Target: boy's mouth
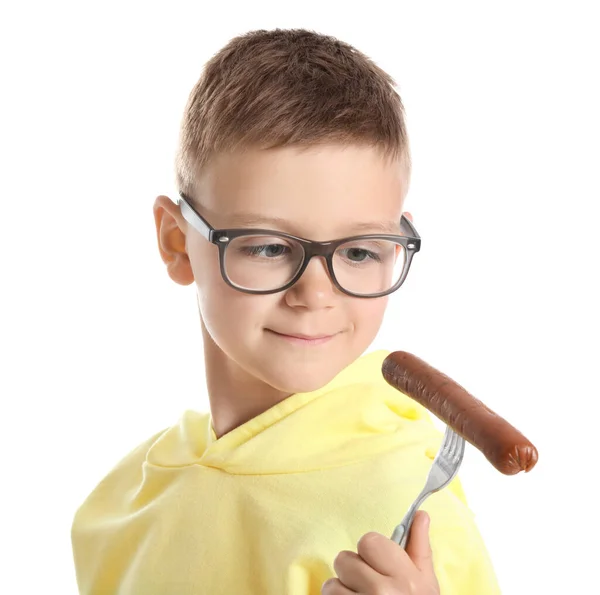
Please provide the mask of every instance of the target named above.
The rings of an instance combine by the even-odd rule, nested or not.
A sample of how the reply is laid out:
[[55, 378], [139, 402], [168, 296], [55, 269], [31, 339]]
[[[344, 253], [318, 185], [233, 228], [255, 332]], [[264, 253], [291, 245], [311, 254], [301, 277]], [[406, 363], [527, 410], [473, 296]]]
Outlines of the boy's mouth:
[[322, 334], [309, 335], [298, 333], [282, 333], [269, 329], [265, 329], [269, 332], [283, 339], [295, 344], [306, 345], [320, 345], [326, 343], [339, 333], [329, 334], [330, 335]]

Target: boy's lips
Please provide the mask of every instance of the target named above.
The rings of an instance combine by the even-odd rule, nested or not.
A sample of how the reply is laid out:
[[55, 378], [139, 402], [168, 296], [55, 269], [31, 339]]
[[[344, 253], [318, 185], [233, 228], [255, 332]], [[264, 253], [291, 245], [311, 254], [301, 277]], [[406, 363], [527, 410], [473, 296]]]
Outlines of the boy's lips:
[[265, 329], [268, 331], [282, 338], [295, 343], [304, 344], [313, 344], [313, 345], [325, 343], [339, 333], [324, 334], [322, 333], [312, 335], [308, 335], [303, 333], [297, 333], [293, 332], [287, 333], [278, 332], [271, 329]]

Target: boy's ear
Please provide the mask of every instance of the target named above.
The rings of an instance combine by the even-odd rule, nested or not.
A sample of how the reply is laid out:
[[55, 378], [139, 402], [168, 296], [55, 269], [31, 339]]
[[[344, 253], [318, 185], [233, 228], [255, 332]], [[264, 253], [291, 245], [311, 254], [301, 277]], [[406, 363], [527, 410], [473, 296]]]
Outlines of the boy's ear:
[[162, 259], [167, 267], [167, 271], [172, 280], [181, 285], [191, 285], [194, 281], [193, 273], [186, 249], [185, 222], [182, 216], [178, 205], [166, 196], [162, 195], [156, 198], [153, 209], [159, 251]]

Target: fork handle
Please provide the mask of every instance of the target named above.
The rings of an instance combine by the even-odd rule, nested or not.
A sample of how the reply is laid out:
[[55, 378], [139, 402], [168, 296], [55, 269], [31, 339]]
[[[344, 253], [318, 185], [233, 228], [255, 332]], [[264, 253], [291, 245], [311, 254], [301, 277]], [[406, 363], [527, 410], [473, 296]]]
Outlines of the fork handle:
[[393, 541], [405, 550], [408, 540], [410, 531], [416, 512], [427, 496], [426, 492], [422, 492], [416, 499], [411, 506], [400, 524], [396, 526], [392, 535], [391, 540]]

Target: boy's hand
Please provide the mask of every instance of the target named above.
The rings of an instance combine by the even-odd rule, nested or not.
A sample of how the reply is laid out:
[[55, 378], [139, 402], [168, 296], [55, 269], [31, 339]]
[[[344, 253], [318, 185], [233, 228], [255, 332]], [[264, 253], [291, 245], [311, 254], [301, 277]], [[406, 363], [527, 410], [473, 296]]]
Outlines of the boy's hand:
[[439, 595], [439, 585], [434, 572], [431, 548], [429, 540], [429, 516], [423, 511], [418, 511], [413, 522], [406, 551], [390, 539], [378, 533], [368, 533], [360, 539], [357, 546], [358, 554], [348, 551], [340, 552], [333, 563], [338, 577], [325, 582], [321, 590], [322, 595], [347, 595], [355, 593], [366, 595]]

